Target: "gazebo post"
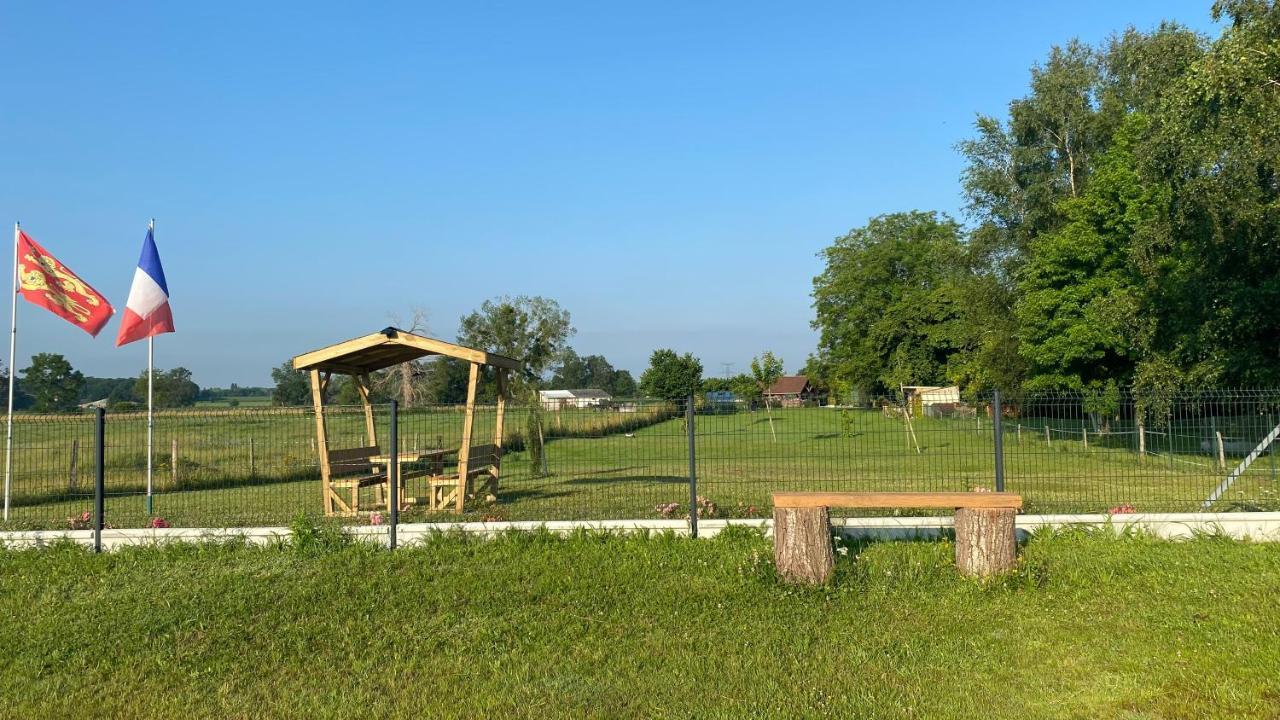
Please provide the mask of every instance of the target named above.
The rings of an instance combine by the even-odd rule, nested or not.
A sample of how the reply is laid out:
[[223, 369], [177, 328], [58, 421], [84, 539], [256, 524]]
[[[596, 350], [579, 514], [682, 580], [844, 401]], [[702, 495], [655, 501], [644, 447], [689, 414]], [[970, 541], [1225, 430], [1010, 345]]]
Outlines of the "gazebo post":
[[507, 370], [503, 368], [495, 368], [497, 386], [496, 415], [493, 445], [495, 446], [495, 462], [493, 467], [492, 486], [494, 495], [496, 495], [500, 472], [502, 456], [504, 452], [503, 444], [504, 434], [504, 419], [507, 395]]
[[323, 387], [319, 370], [312, 368], [310, 372], [310, 380], [316, 425], [317, 449], [320, 463], [322, 487], [322, 503], [326, 516], [333, 515], [333, 506], [331, 498], [330, 480], [331, 476], [327, 446], [327, 430], [323, 404]]
[[458, 470], [459, 474], [455, 505], [456, 512], [460, 513], [464, 512], [468, 479], [470, 469], [469, 464], [474, 418], [475, 403], [480, 364], [472, 362], [470, 366], [462, 439], [459, 453]]
[[378, 446], [373, 410], [370, 398], [371, 390], [370, 378], [367, 374], [357, 375], [352, 378], [356, 382], [363, 407], [365, 417], [366, 431], [369, 446], [374, 448]]

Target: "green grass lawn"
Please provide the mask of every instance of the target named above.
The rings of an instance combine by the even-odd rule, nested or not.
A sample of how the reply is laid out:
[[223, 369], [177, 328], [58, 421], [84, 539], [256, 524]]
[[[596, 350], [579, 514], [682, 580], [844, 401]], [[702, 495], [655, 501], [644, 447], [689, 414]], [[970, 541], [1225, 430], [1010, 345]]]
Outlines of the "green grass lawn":
[[1016, 574], [987, 584], [957, 576], [948, 541], [869, 543], [838, 556], [835, 585], [815, 590], [782, 587], [773, 578], [769, 542], [738, 531], [720, 539], [510, 536], [490, 542], [447, 537], [393, 553], [365, 546], [330, 547], [317, 537], [306, 549], [199, 546], [132, 549], [96, 556], [74, 547], [0, 553], [0, 717], [425, 717], [548, 718], [564, 717], [1189, 718], [1280, 717], [1280, 545], [1247, 544], [1211, 538], [1181, 543], [1080, 533], [1036, 536], [1025, 545]]
[[[767, 515], [773, 490], [963, 490], [994, 485], [994, 454], [991, 424], [985, 419], [916, 420], [913, 440], [902, 421], [875, 411], [799, 408], [762, 412], [699, 416], [696, 420], [698, 492], [716, 503], [725, 516]], [[300, 514], [318, 514], [322, 508], [311, 411], [267, 408], [161, 414], [156, 421], [154, 513], [179, 526], [286, 524]], [[675, 502], [687, 513], [688, 443], [683, 419], [581, 410], [546, 414], [547, 475], [533, 472], [526, 452], [514, 451], [505, 456], [497, 505], [472, 509], [465, 517], [522, 520], [656, 518], [658, 505]], [[1101, 512], [1124, 503], [1149, 512], [1193, 511], [1227, 473], [1199, 448], [1195, 427], [1184, 428], [1174, 444], [1152, 430], [1146, 457], [1138, 457], [1132, 434], [1090, 435], [1087, 447], [1078, 423], [1024, 418], [1005, 423], [1006, 489], [1023, 494], [1029, 512]], [[90, 417], [46, 418], [32, 416], [15, 423], [14, 504], [10, 528], [66, 527], [66, 519], [90, 509], [92, 426]], [[106, 463], [109, 522], [119, 527], [145, 525], [145, 419], [136, 415], [109, 418]], [[460, 445], [462, 414], [456, 408], [406, 411], [400, 420], [402, 449]], [[1280, 506], [1280, 471], [1273, 455], [1256, 462], [1214, 509], [1273, 509]], [[330, 415], [331, 447], [363, 446], [363, 415], [348, 410]], [[528, 410], [517, 408], [508, 415], [507, 436], [509, 446], [522, 447]], [[490, 407], [477, 413], [477, 443], [488, 442], [495, 417]], [[387, 417], [379, 408], [379, 435], [385, 446]], [[421, 480], [409, 488], [411, 495], [426, 496]], [[1052, 422], [1052, 443], [1044, 438], [1043, 427]], [[406, 520], [433, 519], [416, 510]], [[71, 456], [78, 452], [77, 472], [71, 473]], [[1241, 433], [1263, 432], [1260, 424]]]

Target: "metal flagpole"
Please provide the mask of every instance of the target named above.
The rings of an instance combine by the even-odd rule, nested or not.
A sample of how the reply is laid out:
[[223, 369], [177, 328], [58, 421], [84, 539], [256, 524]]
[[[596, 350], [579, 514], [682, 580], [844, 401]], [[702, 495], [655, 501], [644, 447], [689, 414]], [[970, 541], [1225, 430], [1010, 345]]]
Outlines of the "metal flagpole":
[[[146, 500], [146, 511], [149, 516], [153, 513], [153, 377], [153, 366], [154, 352], [153, 343], [154, 335], [148, 335], [147, 397], [147, 477]], [[154, 217], [148, 224], [149, 235], [153, 237], [154, 227]]]
[[20, 223], [15, 222], [14, 230], [13, 275], [13, 285], [11, 315], [11, 329], [9, 363], [7, 427], [3, 520], [8, 522], [9, 516], [11, 491], [12, 461], [13, 413], [15, 378], [14, 363], [16, 352], [16, 315], [18, 291], [18, 242], [20, 230]]

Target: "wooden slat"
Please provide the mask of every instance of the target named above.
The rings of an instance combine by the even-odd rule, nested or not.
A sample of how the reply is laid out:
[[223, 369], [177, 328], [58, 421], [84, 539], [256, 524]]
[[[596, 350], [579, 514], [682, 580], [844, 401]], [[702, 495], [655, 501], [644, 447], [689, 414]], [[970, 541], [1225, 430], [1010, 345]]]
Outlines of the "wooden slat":
[[1022, 508], [1022, 496], [1011, 493], [981, 492], [776, 492], [772, 494], [774, 507], [789, 508], [837, 507], [848, 508], [972, 508]]

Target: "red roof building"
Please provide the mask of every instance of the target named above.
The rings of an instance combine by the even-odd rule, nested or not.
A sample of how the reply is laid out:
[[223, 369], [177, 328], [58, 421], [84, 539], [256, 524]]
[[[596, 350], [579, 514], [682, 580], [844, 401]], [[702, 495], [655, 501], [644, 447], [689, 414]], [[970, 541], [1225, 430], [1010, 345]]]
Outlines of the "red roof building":
[[780, 378], [764, 392], [765, 399], [771, 403], [786, 407], [798, 407], [816, 398], [816, 390], [808, 380], [806, 376], [799, 375], [795, 376], [785, 376]]

